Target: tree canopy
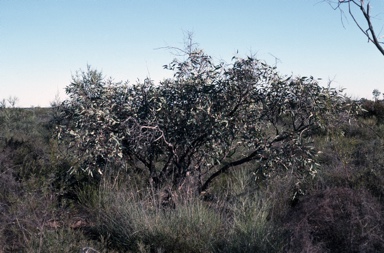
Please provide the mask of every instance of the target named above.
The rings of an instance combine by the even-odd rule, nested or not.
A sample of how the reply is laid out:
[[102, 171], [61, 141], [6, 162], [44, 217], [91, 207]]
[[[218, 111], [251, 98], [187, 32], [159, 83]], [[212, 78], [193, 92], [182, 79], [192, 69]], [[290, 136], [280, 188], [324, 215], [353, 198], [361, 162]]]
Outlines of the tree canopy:
[[57, 132], [59, 138], [68, 142], [69, 147], [74, 150], [77, 160], [72, 169], [73, 173], [82, 170], [92, 175], [96, 173], [101, 174], [128, 164], [129, 168], [149, 175], [153, 184], [158, 187], [168, 183], [177, 188], [185, 184], [186, 179], [193, 180], [193, 191], [200, 192], [206, 190], [215, 179], [222, 174], [243, 164], [252, 163], [257, 177], [265, 178], [281, 171], [290, 170], [299, 177], [312, 176], [317, 172], [314, 157], [317, 152], [312, 146], [312, 135], [322, 129], [325, 130], [336, 126], [338, 121], [347, 119], [352, 108], [345, 97], [337, 90], [330, 87], [321, 87], [313, 77], [296, 77], [280, 75], [275, 68], [253, 57], [242, 58], [235, 56], [230, 63], [214, 63], [212, 58], [199, 49], [189, 50], [184, 60], [176, 59], [163, 67], [174, 72], [173, 78], [166, 79], [157, 84], [148, 79], [131, 85], [127, 82], [114, 82], [90, 67], [74, 76], [72, 83], [65, 89], [70, 98], [65, 100], [60, 107], [62, 119]]

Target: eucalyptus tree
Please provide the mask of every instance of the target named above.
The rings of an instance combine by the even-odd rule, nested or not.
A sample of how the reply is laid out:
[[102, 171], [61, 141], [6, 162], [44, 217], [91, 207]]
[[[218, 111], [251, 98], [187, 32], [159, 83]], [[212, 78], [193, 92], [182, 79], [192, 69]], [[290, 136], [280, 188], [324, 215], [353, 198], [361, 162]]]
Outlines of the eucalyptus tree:
[[289, 169], [299, 177], [314, 176], [316, 172], [315, 156], [317, 152], [313, 147], [311, 136], [321, 129], [328, 129], [336, 124], [342, 114], [344, 118], [349, 117], [350, 109], [346, 98], [338, 91], [329, 87], [321, 87], [313, 77], [289, 77], [280, 75], [275, 68], [253, 57], [242, 58], [233, 57], [231, 63], [214, 63], [212, 58], [199, 49], [189, 50], [184, 60], [176, 59], [163, 67], [174, 72], [173, 77], [156, 84], [148, 79], [132, 85], [125, 83], [117, 83], [103, 77], [101, 73], [90, 68], [74, 76], [72, 82], [65, 90], [70, 97], [61, 104], [62, 119], [58, 127], [57, 133], [60, 138], [67, 141], [77, 158], [71, 172], [82, 170], [92, 175], [96, 173], [103, 174], [109, 169], [128, 164], [131, 169], [149, 175], [151, 183], [158, 187], [170, 185], [176, 189], [184, 185], [187, 179], [193, 179], [189, 186], [197, 193], [208, 189], [212, 182], [222, 174], [246, 164], [253, 163], [257, 177], [268, 177]]

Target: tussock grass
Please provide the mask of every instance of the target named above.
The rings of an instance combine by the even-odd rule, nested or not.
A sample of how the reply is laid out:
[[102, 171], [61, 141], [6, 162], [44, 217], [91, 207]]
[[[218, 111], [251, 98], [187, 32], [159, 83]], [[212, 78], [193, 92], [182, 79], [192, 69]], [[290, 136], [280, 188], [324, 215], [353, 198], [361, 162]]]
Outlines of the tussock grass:
[[[111, 247], [121, 252], [260, 252], [279, 252], [284, 244], [281, 233], [273, 223], [271, 216], [281, 216], [285, 206], [289, 201], [285, 198], [289, 195], [275, 194], [270, 187], [266, 190], [267, 194], [252, 190], [249, 176], [250, 170], [246, 168], [240, 169], [227, 179], [228, 189], [235, 189], [232, 193], [228, 192], [208, 201], [199, 196], [183, 195], [179, 192], [171, 192], [167, 189], [140, 189], [133, 187], [116, 187], [103, 181], [99, 189], [91, 188], [84, 189], [79, 193], [80, 201], [86, 209], [95, 225], [92, 229], [101, 237], [106, 238]], [[164, 192], [169, 192], [173, 205], [163, 205], [164, 197]]]
[[174, 196], [175, 207], [161, 206], [161, 197], [150, 190], [139, 198], [135, 191], [120, 189], [112, 191], [108, 191], [104, 188], [97, 201], [89, 201], [91, 193], [82, 192], [83, 196], [81, 200], [87, 208], [93, 218], [96, 225], [95, 228], [99, 234], [109, 238], [110, 244], [119, 250], [135, 252], [141, 251], [174, 252], [212, 252], [217, 240], [224, 231], [225, 221], [220, 213], [218, 213], [211, 209], [200, 200], [196, 198], [187, 200], [178, 200]]

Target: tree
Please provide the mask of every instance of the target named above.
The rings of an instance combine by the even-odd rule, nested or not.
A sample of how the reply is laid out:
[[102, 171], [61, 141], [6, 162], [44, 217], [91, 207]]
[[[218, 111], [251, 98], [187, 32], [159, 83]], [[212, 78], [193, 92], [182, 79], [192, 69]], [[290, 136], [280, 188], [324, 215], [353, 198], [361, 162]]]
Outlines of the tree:
[[334, 89], [321, 87], [312, 76], [299, 78], [282, 76], [272, 67], [263, 62], [252, 57], [243, 58], [233, 57], [230, 64], [220, 63], [214, 64], [212, 58], [199, 49], [188, 50], [185, 61], [176, 59], [164, 67], [174, 72], [174, 77], [165, 80], [156, 85], [148, 79], [133, 85], [126, 83], [116, 83], [103, 77], [101, 73], [88, 67], [88, 71], [79, 73], [66, 89], [70, 99], [64, 101], [61, 106], [62, 120], [58, 127], [58, 137], [69, 142], [69, 147], [73, 149], [77, 158], [77, 163], [73, 168], [74, 172], [82, 169], [90, 174], [105, 173], [110, 168], [117, 168], [123, 164], [129, 164], [130, 168], [148, 174], [155, 187], [170, 185], [178, 190], [185, 184], [187, 179], [193, 179], [193, 184], [189, 186], [196, 192], [201, 192], [207, 189], [216, 178], [229, 170], [248, 163], [254, 163], [256, 176], [266, 178], [284, 170], [290, 170], [299, 177], [314, 175], [316, 171], [314, 159], [316, 152], [311, 144], [311, 136], [321, 128], [326, 129], [336, 125], [342, 112], [345, 118], [349, 115], [347, 99]]
[[374, 95], [374, 100], [377, 101], [378, 100], [381, 93], [378, 89], [374, 89], [372, 93], [373, 97]]
[[[357, 0], [340, 0], [336, 1], [327, 0], [327, 2], [331, 4], [333, 8], [339, 10], [344, 17], [345, 13], [344, 8], [345, 5], [349, 15], [360, 30], [367, 38], [369, 42], [372, 42], [380, 52], [380, 53], [384, 55], [384, 50], [383, 45], [384, 43], [383, 38], [384, 37], [377, 33], [381, 31], [382, 27], [375, 26], [374, 21], [375, 15], [374, 17], [371, 11], [371, 1]], [[362, 17], [363, 21], [359, 21]]]

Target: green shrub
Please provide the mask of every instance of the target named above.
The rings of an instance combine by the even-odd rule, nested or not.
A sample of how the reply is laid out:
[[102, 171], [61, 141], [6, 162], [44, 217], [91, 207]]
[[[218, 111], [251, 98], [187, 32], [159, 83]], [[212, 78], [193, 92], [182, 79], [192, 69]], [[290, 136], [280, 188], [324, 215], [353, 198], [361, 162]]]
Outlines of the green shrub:
[[233, 57], [230, 64], [219, 63], [215, 65], [212, 58], [199, 49], [190, 48], [184, 60], [176, 59], [164, 67], [174, 72], [174, 76], [157, 84], [148, 79], [133, 85], [127, 83], [115, 83], [110, 79], [104, 79], [102, 73], [90, 68], [77, 74], [66, 88], [69, 99], [64, 101], [60, 107], [62, 118], [58, 123], [57, 135], [73, 152], [76, 163], [72, 168], [72, 172], [84, 171], [91, 175], [108, 173], [111, 168], [118, 169], [129, 163], [130, 169], [139, 170], [151, 177], [153, 185], [159, 188], [169, 185], [175, 190], [184, 184], [188, 177], [193, 179], [188, 186], [197, 194], [208, 189], [213, 182], [228, 170], [257, 161], [261, 164], [260, 175], [267, 176], [280, 173], [288, 168], [293, 168], [298, 178], [317, 173], [313, 158], [315, 154], [311, 136], [320, 129], [326, 131], [337, 128], [340, 122], [347, 122], [356, 106], [338, 90], [330, 87], [321, 87], [313, 77], [293, 77], [281, 76], [274, 67], [252, 57], [243, 58]]
[[369, 100], [362, 100], [362, 107], [365, 111], [365, 114], [364, 112], [363, 117], [375, 117], [377, 121], [377, 124], [381, 124], [384, 123], [384, 100], [377, 100], [373, 101]]
[[384, 228], [383, 205], [381, 204], [364, 189], [356, 190], [345, 188], [335, 187], [313, 193], [312, 195], [302, 198], [298, 205], [286, 216], [287, 222], [286, 227], [291, 234], [290, 244], [288, 252], [382, 252], [384, 249], [384, 242], [383, 238]]

